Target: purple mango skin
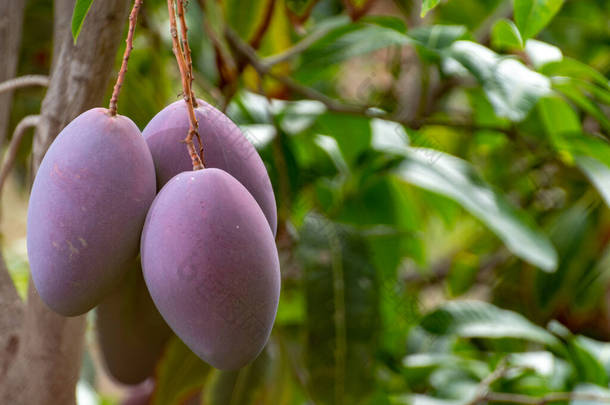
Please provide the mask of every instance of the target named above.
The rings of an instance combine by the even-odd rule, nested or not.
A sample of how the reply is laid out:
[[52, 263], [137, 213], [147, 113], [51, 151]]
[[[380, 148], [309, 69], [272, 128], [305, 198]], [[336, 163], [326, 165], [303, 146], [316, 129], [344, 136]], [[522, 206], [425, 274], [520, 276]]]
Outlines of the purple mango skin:
[[32, 277], [36, 288], [42, 299], [51, 309], [64, 316], [74, 316], [82, 314], [94, 307], [121, 278], [130, 262], [137, 256], [139, 239], [147, 211], [154, 198], [156, 191], [154, 165], [145, 141], [136, 125], [128, 118], [122, 116], [108, 117], [106, 109], [96, 108], [85, 112], [68, 124], [51, 145], [42, 162], [35, 179], [30, 197], [27, 222], [27, 246]]
[[240, 368], [256, 358], [267, 342], [276, 314], [280, 291], [279, 259], [274, 239], [263, 213], [254, 199], [238, 181], [221, 169], [210, 169], [180, 173], [165, 185], [156, 198], [148, 214], [142, 236], [141, 253], [144, 278], [155, 304], [170, 327], [197, 356], [218, 369], [231, 370]]
[[[222, 169], [230, 174], [246, 187], [258, 203], [264, 213], [275, 237], [277, 226], [277, 211], [274, 193], [266, 168], [256, 150], [239, 129], [226, 115], [202, 100], [198, 100], [198, 106], [195, 111], [199, 126], [199, 132], [202, 139], [206, 167]], [[184, 101], [180, 100], [171, 104], [158, 113], [147, 125], [143, 133], [153, 156], [159, 189], [176, 174], [192, 170], [192, 163], [183, 141], [189, 130], [188, 112]]]
[[125, 276], [118, 287], [99, 304], [96, 309], [96, 332], [104, 364], [108, 372], [113, 378], [122, 383], [132, 385], [137, 384], [154, 375], [156, 366], [164, 351], [167, 342], [173, 333], [156, 308], [148, 291], [144, 281], [139, 261], [135, 261], [133, 266]]

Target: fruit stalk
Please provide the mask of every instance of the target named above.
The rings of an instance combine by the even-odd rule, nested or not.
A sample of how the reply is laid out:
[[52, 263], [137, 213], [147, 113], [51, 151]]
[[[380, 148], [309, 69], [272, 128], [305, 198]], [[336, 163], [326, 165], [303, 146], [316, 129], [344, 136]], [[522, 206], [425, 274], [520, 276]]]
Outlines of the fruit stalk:
[[143, 0], [135, 0], [129, 18], [129, 25], [128, 34], [126, 40], [126, 46], [122, 61], [121, 67], [113, 90], [109, 105], [108, 114], [112, 117], [117, 115], [117, 104], [119, 95], [127, 68], [128, 62], [133, 46], [133, 38], [138, 14], [142, 4]]
[[184, 50], [185, 61], [186, 61], [188, 73], [189, 84], [191, 88], [191, 96], [192, 102], [194, 107], [197, 107], [197, 101], [192, 89], [193, 76], [192, 69], [192, 63], [191, 50], [188, 42], [187, 35], [188, 28], [186, 23], [185, 16], [184, 0], [177, 0], [177, 7], [178, 17], [180, 22], [181, 34], [181, 43]]
[[[185, 17], [185, 11], [184, 4], [185, 0], [178, 0], [177, 5], [178, 17], [180, 22], [182, 42], [181, 41], [188, 70], [188, 77], [191, 94], [191, 101], [194, 108], [198, 107], [197, 99], [192, 89], [193, 77], [192, 61], [191, 50], [188, 41], [187, 33], [188, 29]], [[198, 141], [200, 158], [203, 155], [203, 147], [199, 131], [195, 134]]]
[[[204, 168], [203, 157], [203, 153], [199, 156], [193, 142], [193, 137], [198, 136], [198, 123], [195, 115], [193, 103], [193, 97], [191, 89], [191, 81], [189, 78], [188, 67], [178, 36], [178, 32], [176, 18], [176, 12], [174, 6], [174, 0], [167, 0], [170, 24], [170, 32], [173, 44], [173, 50], [180, 71], [184, 96], [187, 107], [190, 127], [184, 142], [187, 146], [188, 152], [190, 156], [194, 170], [199, 170]], [[182, 43], [188, 43], [188, 39], [185, 36]], [[183, 32], [186, 33], [186, 25], [184, 25]], [[180, 6], [182, 0], [177, 0]]]

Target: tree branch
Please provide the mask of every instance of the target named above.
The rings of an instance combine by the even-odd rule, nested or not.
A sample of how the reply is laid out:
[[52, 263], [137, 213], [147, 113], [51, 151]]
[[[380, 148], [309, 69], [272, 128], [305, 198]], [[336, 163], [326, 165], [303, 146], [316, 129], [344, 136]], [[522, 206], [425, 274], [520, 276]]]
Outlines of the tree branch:
[[488, 395], [491, 385], [502, 378], [508, 370], [506, 358], [503, 358], [499, 363], [494, 371], [481, 381], [477, 388], [475, 397], [466, 404], [468, 405], [477, 405], [484, 398]]
[[299, 55], [332, 30], [328, 28], [326, 29], [321, 29], [311, 34], [300, 41], [290, 48], [287, 49], [280, 53], [264, 58], [261, 62], [266, 68], [270, 68], [276, 65], [289, 60]]
[[498, 20], [504, 18], [508, 18], [512, 15], [513, 11], [513, 2], [510, 0], [503, 0], [494, 10], [479, 26], [473, 34], [477, 42], [481, 44], [487, 44], [489, 43], [493, 26]]
[[372, 106], [362, 106], [346, 104], [331, 98], [321, 93], [314, 89], [302, 85], [294, 81], [289, 77], [276, 74], [271, 71], [271, 67], [261, 62], [253, 48], [245, 42], [231, 29], [227, 28], [225, 34], [229, 42], [237, 53], [248, 61], [248, 62], [260, 76], [267, 76], [276, 80], [290, 90], [303, 96], [309, 99], [319, 101], [325, 105], [327, 109], [334, 112], [362, 116], [369, 118], [377, 118], [398, 123], [414, 129], [418, 129], [424, 126], [439, 125], [473, 131], [476, 130], [487, 130], [505, 133], [509, 133], [511, 130], [504, 127], [479, 125], [473, 123], [424, 119], [418, 119], [408, 120], [386, 112]]
[[40, 115], [31, 115], [23, 118], [16, 127], [12, 136], [9, 146], [5, 155], [2, 167], [0, 170], [0, 196], [2, 191], [7, 178], [11, 171], [21, 142], [28, 129], [38, 127], [40, 120]]
[[20, 77], [8, 80], [4, 82], [0, 83], [0, 93], [11, 91], [16, 89], [31, 86], [40, 86], [47, 87], [49, 84], [49, 77], [42, 75], [26, 75]]

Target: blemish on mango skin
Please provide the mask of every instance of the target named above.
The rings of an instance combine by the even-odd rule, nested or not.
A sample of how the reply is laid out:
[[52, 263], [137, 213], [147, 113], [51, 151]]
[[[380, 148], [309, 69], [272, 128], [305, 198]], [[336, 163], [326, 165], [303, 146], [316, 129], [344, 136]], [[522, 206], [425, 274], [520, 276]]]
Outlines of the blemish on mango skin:
[[74, 254], [78, 254], [79, 252], [79, 250], [75, 247], [74, 246], [70, 241], [66, 241], [66, 245], [67, 244], [70, 251], [70, 256], [72, 256]]
[[52, 244], [56, 249], [59, 249], [59, 244], [57, 242], [53, 241]]
[[84, 238], [83, 237], [79, 237], [78, 239], [80, 242], [83, 248], [85, 248], [89, 245], [88, 244]]
[[63, 177], [63, 173], [59, 168], [57, 164], [54, 164], [53, 167], [51, 174], [51, 177], [57, 176], [59, 177]]

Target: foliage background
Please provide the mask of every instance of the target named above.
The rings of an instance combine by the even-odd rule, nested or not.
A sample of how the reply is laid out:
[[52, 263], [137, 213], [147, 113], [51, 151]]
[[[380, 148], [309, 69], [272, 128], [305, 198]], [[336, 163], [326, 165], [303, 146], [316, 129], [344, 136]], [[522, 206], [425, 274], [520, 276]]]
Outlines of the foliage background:
[[[224, 109], [258, 148], [273, 181], [280, 217], [278, 242], [282, 263], [283, 288], [278, 316], [268, 348], [254, 364], [236, 374], [211, 370], [174, 339], [158, 367], [153, 403], [258, 404], [460, 404], [501, 401], [501, 393], [512, 395], [507, 403], [544, 403], [531, 399], [560, 392], [579, 392], [558, 398], [560, 403], [587, 404], [585, 393], [608, 398], [610, 363], [609, 275], [610, 131], [610, 3], [605, 0], [454, 0], [444, 1], [232, 0], [190, 0], [188, 13], [197, 95]], [[180, 81], [171, 48], [165, 1], [148, 0], [143, 9], [118, 110], [143, 128], [156, 112], [179, 97]], [[22, 144], [15, 176], [3, 198], [4, 249], [12, 275], [23, 293], [27, 282], [25, 223], [31, 137]], [[50, 67], [52, 1], [28, 1], [18, 74], [47, 74]], [[79, 394], [80, 403], [118, 403], [131, 389], [111, 383], [100, 366], [93, 330], [89, 330]], [[37, 113], [45, 90], [33, 88], [16, 92], [11, 115], [10, 130], [24, 115]], [[227, 25], [257, 50], [258, 70], [224, 33]], [[293, 57], [277, 61], [287, 49]]]

